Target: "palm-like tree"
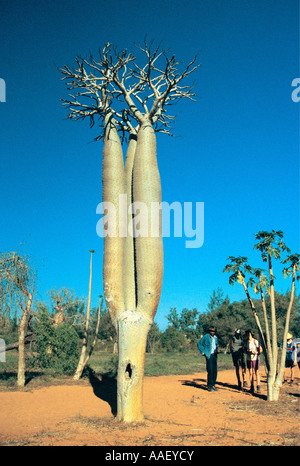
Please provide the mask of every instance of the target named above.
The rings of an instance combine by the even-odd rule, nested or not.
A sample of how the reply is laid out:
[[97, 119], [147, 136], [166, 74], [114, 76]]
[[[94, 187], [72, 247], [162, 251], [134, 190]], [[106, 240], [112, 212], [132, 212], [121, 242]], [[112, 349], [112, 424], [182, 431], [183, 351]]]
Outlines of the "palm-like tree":
[[[286, 348], [286, 341], [289, 328], [290, 317], [295, 293], [295, 281], [299, 279], [300, 257], [299, 253], [290, 254], [290, 250], [283, 241], [283, 232], [272, 230], [271, 232], [265, 231], [258, 232], [255, 236], [258, 242], [253, 248], [260, 251], [263, 262], [268, 263], [268, 271], [252, 268], [248, 263], [247, 257], [240, 256], [236, 257], [231, 256], [228, 258], [229, 262], [223, 270], [231, 274], [229, 278], [229, 283], [233, 285], [236, 282], [241, 283], [244, 289], [256, 322], [261, 344], [263, 348], [268, 375], [267, 379], [268, 389], [268, 401], [277, 401], [279, 398], [279, 393], [282, 382], [285, 364]], [[275, 292], [275, 277], [273, 271], [273, 260], [280, 260], [285, 266], [282, 271], [285, 278], [291, 275], [292, 279], [290, 300], [286, 314], [285, 326], [283, 336], [281, 357], [278, 370], [278, 344], [276, 311]], [[259, 292], [263, 311], [264, 324], [265, 332], [264, 332], [255, 308], [254, 303], [250, 295], [249, 287], [254, 287], [255, 294]], [[269, 318], [266, 307], [265, 300], [265, 292], [270, 296], [270, 305], [271, 309]], [[283, 252], [287, 254], [286, 258], [282, 259]], [[248, 281], [245, 279], [248, 273], [250, 276]]]

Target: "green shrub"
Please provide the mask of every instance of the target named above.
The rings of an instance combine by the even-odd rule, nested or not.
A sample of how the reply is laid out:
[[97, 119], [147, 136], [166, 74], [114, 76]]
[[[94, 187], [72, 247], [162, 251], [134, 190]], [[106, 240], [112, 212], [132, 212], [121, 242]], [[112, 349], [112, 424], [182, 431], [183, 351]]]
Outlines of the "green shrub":
[[55, 342], [55, 329], [52, 321], [50, 318], [50, 314], [47, 308], [44, 307], [39, 310], [36, 320], [35, 341], [33, 349], [36, 354], [31, 362], [34, 367], [42, 368], [46, 369], [51, 367], [53, 354], [53, 349]]
[[50, 369], [55, 373], [69, 373], [74, 371], [77, 367], [79, 356], [79, 338], [75, 329], [71, 326], [64, 323], [56, 328], [53, 324], [48, 309], [42, 308], [39, 312], [37, 318], [37, 323], [35, 333], [35, 339], [34, 352], [36, 353], [31, 363], [33, 367], [41, 369]]
[[180, 331], [173, 327], [168, 327], [162, 335], [161, 337], [161, 341], [163, 349], [168, 352], [188, 352], [190, 348], [189, 342], [188, 341], [185, 335]]
[[67, 324], [63, 324], [55, 329], [55, 344], [53, 354], [53, 363], [52, 367], [56, 373], [69, 373], [74, 372], [78, 364], [79, 356], [79, 338], [75, 328]]

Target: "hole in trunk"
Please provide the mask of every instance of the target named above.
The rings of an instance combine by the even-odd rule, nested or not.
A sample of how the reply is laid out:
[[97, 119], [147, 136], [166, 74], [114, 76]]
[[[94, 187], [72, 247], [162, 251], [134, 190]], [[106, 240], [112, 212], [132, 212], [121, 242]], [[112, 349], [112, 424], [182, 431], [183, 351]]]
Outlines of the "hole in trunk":
[[130, 380], [132, 376], [132, 368], [130, 363], [128, 363], [126, 369], [125, 374], [126, 372], [126, 375]]

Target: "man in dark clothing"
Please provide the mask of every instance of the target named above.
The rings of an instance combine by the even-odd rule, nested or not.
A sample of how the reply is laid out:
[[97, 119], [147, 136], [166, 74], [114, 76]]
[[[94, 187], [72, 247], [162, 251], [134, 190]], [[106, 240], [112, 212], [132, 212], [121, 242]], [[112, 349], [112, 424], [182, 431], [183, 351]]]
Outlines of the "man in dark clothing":
[[206, 360], [207, 380], [208, 391], [216, 391], [218, 390], [215, 385], [217, 378], [217, 365], [218, 343], [218, 339], [216, 335], [216, 331], [215, 327], [210, 327], [208, 333], [204, 335], [201, 339], [198, 344], [198, 348], [201, 354], [205, 356]]
[[233, 364], [236, 370], [236, 375], [238, 383], [238, 388], [240, 389], [242, 388], [242, 384], [240, 376], [240, 368], [242, 372], [243, 387], [247, 387], [247, 383], [245, 380], [246, 371], [246, 367], [244, 357], [243, 347], [243, 343], [240, 329], [235, 329], [234, 335], [231, 338], [229, 342], [229, 347], [232, 357]]

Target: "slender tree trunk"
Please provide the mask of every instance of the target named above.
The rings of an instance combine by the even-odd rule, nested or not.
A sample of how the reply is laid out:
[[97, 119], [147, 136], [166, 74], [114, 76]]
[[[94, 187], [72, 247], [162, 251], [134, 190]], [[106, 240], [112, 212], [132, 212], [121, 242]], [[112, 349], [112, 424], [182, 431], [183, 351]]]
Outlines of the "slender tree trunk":
[[[243, 283], [244, 288], [249, 302], [255, 319], [260, 336], [265, 358], [268, 370], [267, 379], [267, 397], [268, 401], [272, 401], [275, 399], [276, 395], [274, 391], [274, 385], [276, 376], [277, 362], [276, 352], [273, 347], [275, 343], [275, 345], [277, 350], [277, 338], [274, 342], [274, 329], [273, 331], [272, 346], [268, 338], [266, 343], [261, 326], [259, 319], [256, 312], [254, 304], [251, 298], [245, 283]], [[266, 311], [263, 304], [263, 312], [267, 312]], [[275, 354], [275, 359], [273, 358]]]
[[[273, 401], [274, 393], [274, 385], [276, 374], [276, 362], [274, 363], [273, 357], [274, 353], [270, 337], [270, 332], [268, 319], [266, 305], [262, 289], [261, 290], [261, 300], [263, 311], [265, 325], [266, 333], [266, 341], [267, 349], [266, 347], [268, 357], [267, 372], [267, 401]], [[276, 344], [277, 346], [277, 341]]]
[[74, 377], [74, 380], [79, 380], [79, 379], [81, 376], [84, 369], [93, 353], [95, 347], [97, 342], [99, 329], [100, 325], [100, 320], [101, 308], [99, 304], [97, 315], [97, 321], [96, 326], [94, 339], [92, 343], [88, 354], [83, 361], [82, 368], [82, 369], [78, 377], [75, 373]]
[[17, 384], [20, 388], [25, 386], [25, 375], [26, 365], [25, 358], [26, 360], [25, 351], [25, 339], [26, 335], [30, 311], [32, 303], [32, 294], [26, 290], [27, 300], [26, 305], [24, 310], [22, 316], [19, 326], [19, 344], [18, 349], [19, 347], [18, 356], [19, 354], [18, 367]]
[[260, 322], [258, 315], [257, 315], [255, 307], [253, 302], [251, 298], [247, 287], [244, 281], [242, 283], [248, 300], [250, 304], [251, 309], [256, 323], [260, 338], [260, 342], [264, 351], [265, 356], [267, 359], [266, 348], [266, 344], [264, 336]]
[[88, 299], [86, 315], [86, 322], [85, 329], [82, 346], [81, 354], [76, 371], [73, 378], [75, 380], [79, 380], [81, 376], [85, 366], [87, 364], [88, 358], [86, 358], [87, 347], [88, 343], [88, 334], [90, 318], [91, 295], [92, 283], [92, 256], [94, 251], [91, 251], [90, 266], [89, 289], [88, 295]]
[[276, 316], [275, 301], [274, 280], [271, 257], [269, 254], [269, 264], [270, 286], [270, 293], [271, 315], [271, 321], [272, 341], [273, 357], [273, 361], [276, 367], [278, 359], [277, 337], [277, 327]]
[[271, 323], [272, 345], [272, 363], [270, 366], [270, 370], [268, 374], [267, 381], [267, 397], [268, 401], [276, 401], [279, 395], [279, 391], [275, 387], [275, 382], [276, 378], [278, 357], [277, 338], [277, 326], [276, 317], [275, 300], [274, 281], [272, 263], [270, 253], [268, 259], [269, 264], [270, 286], [270, 293], [271, 315]]
[[261, 299], [265, 326], [266, 336], [266, 348], [267, 356], [266, 360], [267, 370], [269, 373], [273, 360], [272, 349], [271, 345], [270, 334], [268, 318], [267, 313], [266, 305], [263, 291], [260, 287]]
[[97, 316], [97, 321], [95, 331], [95, 336], [93, 341], [88, 355], [85, 361], [85, 365], [86, 365], [92, 354], [96, 345], [98, 337], [99, 329], [100, 325], [101, 311], [101, 305], [99, 301], [99, 304]]
[[283, 338], [281, 358], [280, 362], [279, 369], [277, 376], [274, 382], [273, 395], [272, 399], [276, 402], [279, 398], [279, 395], [284, 373], [286, 354], [286, 347], [287, 335], [289, 330], [290, 318], [292, 307], [294, 299], [295, 289], [295, 284], [296, 274], [295, 267], [293, 267], [293, 275], [291, 293], [289, 305], [287, 311], [285, 326]]
[[[14, 349], [18, 349], [19, 347], [19, 339], [17, 342], [6, 345], [0, 346], [0, 353], [9, 351]], [[29, 344], [31, 348], [32, 340], [33, 336], [32, 338], [33, 333], [31, 332], [29, 333], [27, 333], [24, 338], [24, 344]], [[31, 350], [30, 348], [30, 352]]]

